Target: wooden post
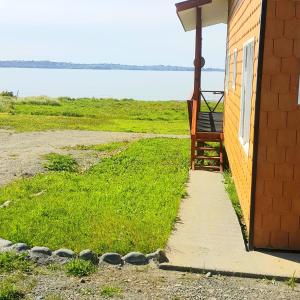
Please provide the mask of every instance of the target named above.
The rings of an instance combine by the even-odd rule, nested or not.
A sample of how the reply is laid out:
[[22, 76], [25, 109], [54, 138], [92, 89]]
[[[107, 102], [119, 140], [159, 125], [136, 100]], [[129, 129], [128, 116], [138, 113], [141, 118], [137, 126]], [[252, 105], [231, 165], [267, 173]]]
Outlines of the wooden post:
[[201, 70], [202, 50], [202, 11], [201, 7], [197, 7], [197, 19], [196, 34], [195, 57], [194, 64], [195, 68], [194, 81], [194, 94], [193, 99], [197, 100], [198, 102], [198, 109], [200, 110], [201, 99], [200, 95], [201, 83]]

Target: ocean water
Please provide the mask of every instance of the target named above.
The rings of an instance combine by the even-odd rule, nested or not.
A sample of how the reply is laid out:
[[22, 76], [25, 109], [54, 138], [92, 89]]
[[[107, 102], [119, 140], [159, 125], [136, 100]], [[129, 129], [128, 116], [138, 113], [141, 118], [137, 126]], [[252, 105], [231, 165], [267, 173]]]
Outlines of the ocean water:
[[[0, 91], [5, 90], [13, 91], [21, 97], [46, 95], [52, 97], [67, 96], [76, 98], [77, 97], [116, 98], [118, 99], [129, 98], [140, 100], [185, 100], [190, 98], [193, 90], [193, 72], [137, 71], [99, 70], [68, 70], [46, 69], [29, 69], [7, 68], [0, 68]], [[224, 90], [224, 72], [202, 72], [202, 90]]]

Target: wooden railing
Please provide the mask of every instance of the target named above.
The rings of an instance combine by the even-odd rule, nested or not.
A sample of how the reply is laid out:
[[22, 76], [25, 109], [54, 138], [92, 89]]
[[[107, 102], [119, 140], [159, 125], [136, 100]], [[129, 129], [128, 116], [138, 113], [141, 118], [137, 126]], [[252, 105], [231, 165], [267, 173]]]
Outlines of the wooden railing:
[[[201, 97], [200, 101], [194, 100], [196, 99], [187, 100], [188, 113], [189, 117], [189, 123], [190, 127], [191, 135], [195, 135], [196, 133], [197, 127], [198, 113], [201, 109], [201, 105], [202, 99], [207, 106], [210, 113], [215, 112], [220, 103], [223, 101], [224, 97], [224, 91], [200, 91], [200, 97]], [[211, 107], [208, 102], [204, 94], [206, 93], [211, 93], [215, 95], [219, 95], [220, 96], [216, 103], [214, 107]]]

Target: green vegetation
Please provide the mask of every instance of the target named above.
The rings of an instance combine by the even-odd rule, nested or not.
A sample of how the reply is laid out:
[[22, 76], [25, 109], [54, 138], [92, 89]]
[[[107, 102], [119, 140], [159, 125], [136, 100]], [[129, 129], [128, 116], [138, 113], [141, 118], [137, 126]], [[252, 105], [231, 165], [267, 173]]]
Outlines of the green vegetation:
[[2, 252], [4, 253], [0, 253], [0, 274], [3, 273], [8, 273], [16, 271], [26, 272], [30, 272], [32, 269], [32, 264], [27, 260], [25, 255], [21, 254], [17, 254], [13, 252]]
[[101, 289], [100, 295], [103, 297], [108, 298], [112, 298], [117, 296], [121, 296], [122, 292], [122, 289], [117, 287], [109, 286], [103, 286]]
[[245, 241], [248, 240], [247, 231], [242, 210], [237, 193], [233, 178], [230, 171], [226, 170], [223, 174], [224, 178], [225, 189], [228, 194], [231, 201], [234, 209], [239, 221]]
[[9, 199], [13, 202], [6, 210], [0, 210], [0, 236], [14, 242], [22, 241], [30, 245], [43, 245], [53, 249], [65, 247], [78, 251], [89, 248], [98, 252], [115, 251], [124, 254], [134, 250], [148, 253], [156, 249], [164, 247], [175, 222], [180, 201], [186, 192], [185, 185], [188, 177], [189, 159], [189, 140], [159, 138], [142, 140], [129, 144], [128, 148], [114, 156], [105, 158], [85, 173], [63, 172], [49, 172], [45, 174], [40, 174], [32, 178], [20, 180], [0, 189], [0, 205]]
[[293, 291], [296, 287], [297, 283], [297, 278], [295, 276], [296, 272], [294, 272], [292, 276], [292, 277], [289, 278], [286, 282], [286, 283]]
[[64, 155], [53, 153], [51, 153], [44, 156], [46, 160], [43, 165], [47, 170], [52, 171], [60, 171], [77, 172], [78, 170], [78, 164], [74, 158], [70, 155]]
[[127, 141], [123, 141], [125, 142], [114, 142], [106, 144], [92, 145], [86, 146], [88, 145], [78, 145], [74, 147], [65, 147], [66, 149], [83, 150], [92, 150], [100, 152], [112, 152], [116, 150], [119, 150], [127, 146], [130, 143]]
[[70, 129], [93, 130], [161, 133], [184, 134], [188, 134], [188, 122], [186, 104], [184, 101], [180, 102], [176, 101], [138, 101], [127, 99], [122, 100], [104, 99], [87, 99], [89, 98], [75, 99], [64, 97], [59, 98], [37, 97], [20, 98], [18, 99], [11, 97], [0, 97], [0, 128], [10, 128], [19, 131], [39, 131], [53, 129]]
[[[74, 99], [67, 97], [55, 98], [43, 97], [31, 97], [23, 98], [7, 97], [0, 96], [0, 128], [10, 128], [19, 131], [39, 131], [53, 129], [69, 129], [94, 130], [136, 132], [162, 133], [169, 134], [189, 134], [187, 109], [185, 101], [137, 101], [130, 99], [117, 100], [111, 99], [104, 99], [84, 98]], [[222, 110], [223, 107], [221, 103], [217, 109]], [[207, 108], [204, 104], [202, 109], [207, 110]]]
[[95, 272], [96, 272], [96, 268], [90, 261], [86, 261], [78, 259], [75, 259], [65, 265], [67, 266], [65, 266], [67, 274], [70, 275], [78, 277], [83, 277], [88, 276]]
[[16, 285], [9, 280], [5, 280], [0, 282], [0, 300], [16, 300], [23, 299], [25, 296], [25, 294], [20, 290], [16, 287]]
[[1, 93], [0, 91], [0, 96], [3, 97], [11, 97], [12, 98], [16, 96], [12, 93], [14, 92], [8, 91], [2, 91]]

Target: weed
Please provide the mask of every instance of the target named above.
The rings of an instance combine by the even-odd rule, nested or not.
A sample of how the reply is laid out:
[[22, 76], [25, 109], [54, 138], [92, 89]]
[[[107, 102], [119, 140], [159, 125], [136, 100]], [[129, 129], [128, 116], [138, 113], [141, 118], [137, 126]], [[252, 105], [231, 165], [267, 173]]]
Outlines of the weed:
[[88, 145], [78, 145], [74, 147], [66, 147], [66, 149], [83, 150], [92, 150], [100, 152], [111, 152], [123, 148], [129, 144], [129, 141], [124, 141], [122, 142], [114, 142], [106, 144], [92, 145], [86, 146]]
[[294, 290], [297, 284], [297, 278], [295, 276], [295, 271], [292, 276], [292, 277], [289, 278], [286, 282], [287, 285], [293, 290]]
[[54, 293], [50, 293], [49, 295], [48, 293], [44, 299], [47, 300], [62, 300], [66, 298], [64, 298], [58, 294]]
[[47, 160], [46, 161], [43, 165], [47, 170], [52, 171], [60, 171], [73, 172], [77, 172], [78, 170], [78, 164], [74, 158], [72, 156], [68, 155], [64, 155], [53, 153], [43, 156]]
[[88, 276], [95, 272], [96, 270], [96, 268], [91, 262], [78, 259], [75, 259], [66, 264], [66, 271], [68, 275], [70, 275], [78, 277], [83, 277]]
[[5, 281], [0, 282], [0, 300], [16, 300], [21, 299], [25, 297], [24, 293], [19, 289], [17, 288], [15, 284], [8, 280], [3, 280]]
[[100, 293], [102, 297], [108, 298], [112, 298], [118, 296], [120, 296], [122, 293], [122, 289], [117, 287], [109, 286], [103, 286]]
[[0, 253], [0, 273], [17, 271], [26, 272], [30, 272], [32, 269], [32, 265], [27, 259], [25, 254], [17, 254], [13, 252], [2, 252], [4, 253]]

